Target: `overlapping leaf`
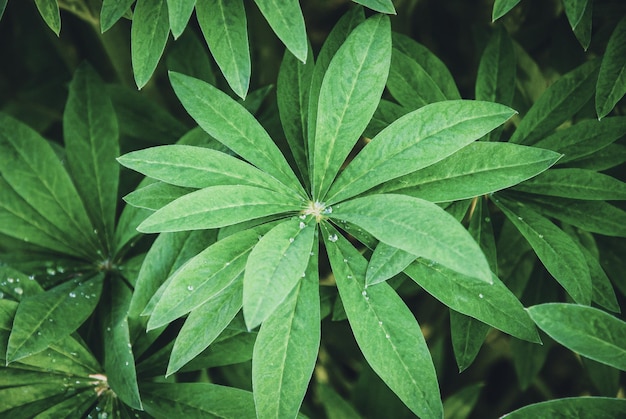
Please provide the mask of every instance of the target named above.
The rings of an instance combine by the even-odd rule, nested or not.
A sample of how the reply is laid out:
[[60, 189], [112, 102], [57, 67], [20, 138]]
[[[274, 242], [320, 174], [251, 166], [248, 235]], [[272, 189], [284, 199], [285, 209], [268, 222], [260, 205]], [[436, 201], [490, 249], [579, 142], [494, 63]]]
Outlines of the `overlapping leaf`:
[[170, 30], [167, 3], [167, 1], [137, 0], [134, 10], [133, 22], [131, 29], [131, 52], [133, 71], [136, 84], [140, 89], [146, 85], [156, 68], [166, 45]]
[[626, 36], [626, 16], [618, 24], [610, 38], [601, 64], [596, 87], [596, 111], [599, 118], [603, 118], [613, 109], [615, 105], [626, 93], [626, 46], [623, 41]]

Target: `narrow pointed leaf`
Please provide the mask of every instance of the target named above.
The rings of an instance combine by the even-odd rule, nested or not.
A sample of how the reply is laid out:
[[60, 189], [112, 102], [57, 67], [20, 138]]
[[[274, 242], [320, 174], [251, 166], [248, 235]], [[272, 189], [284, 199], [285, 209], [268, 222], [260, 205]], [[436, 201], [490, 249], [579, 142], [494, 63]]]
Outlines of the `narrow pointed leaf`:
[[626, 93], [626, 45], [623, 41], [626, 36], [626, 17], [621, 19], [610, 38], [602, 61], [596, 87], [596, 110], [598, 118], [602, 118], [612, 111], [615, 105]]
[[214, 87], [202, 81], [177, 73], [170, 73], [170, 79], [173, 87], [179, 99], [187, 111], [205, 131], [252, 164], [271, 175], [286, 185], [297, 191], [301, 191], [302, 187], [279, 149], [256, 119], [241, 105]]
[[309, 93], [309, 101], [307, 123], [307, 147], [309, 158], [309, 172], [312, 173], [314, 144], [318, 106], [320, 91], [324, 77], [330, 64], [331, 60], [353, 30], [366, 19], [362, 7], [354, 7], [341, 17], [326, 39], [317, 57], [311, 78], [311, 83]]
[[614, 398], [594, 397], [579, 397], [577, 398], [567, 398], [559, 399], [528, 405], [512, 412], [504, 415], [503, 418], [512, 419], [548, 418], [561, 416], [568, 417], [574, 417], [580, 419], [594, 419], [602, 417], [609, 418], [619, 417], [626, 409], [626, 400]]
[[590, 232], [601, 234], [608, 236], [622, 237], [626, 237], [626, 212], [604, 201], [587, 201], [572, 199], [553, 197], [529, 196], [524, 196], [524, 202], [535, 210], [547, 216], [555, 218]]
[[195, 78], [205, 81], [213, 85], [216, 85], [216, 76], [213, 69], [213, 65], [210, 60], [209, 54], [204, 44], [196, 33], [190, 30], [184, 33], [184, 35], [177, 40], [168, 51], [166, 62], [168, 70], [188, 75]]
[[428, 104], [446, 100], [446, 96], [425, 69], [412, 59], [399, 50], [395, 48], [392, 51], [391, 64], [387, 83], [387, 87], [392, 96], [403, 106], [409, 109], [417, 109]]
[[144, 407], [147, 413], [158, 419], [166, 419], [174, 417], [216, 417], [228, 419], [249, 418], [254, 418], [256, 415], [253, 397], [252, 393], [236, 388], [207, 383], [144, 383], [141, 387], [142, 393], [146, 395]]
[[527, 181], [517, 186], [516, 189], [522, 191], [551, 196], [585, 200], [626, 200], [626, 183], [620, 181], [610, 176], [590, 170], [572, 168], [570, 169], [555, 169], [547, 171], [534, 178]]
[[310, 253], [314, 242], [315, 226], [314, 218], [310, 217], [306, 222], [296, 216], [276, 226], [265, 235], [261, 239], [251, 252], [246, 264], [244, 277], [243, 308], [244, 317], [249, 330], [253, 329], [271, 315], [303, 277], [310, 257]]
[[167, 368], [166, 377], [176, 372], [186, 364], [192, 360], [209, 346], [231, 322], [236, 315], [241, 310], [242, 304], [243, 278], [241, 274], [228, 287], [193, 310], [187, 318], [177, 337], [172, 350]]
[[[477, 100], [488, 101], [503, 104], [508, 106], [512, 106], [515, 92], [516, 67], [516, 57], [513, 42], [504, 27], [498, 27], [493, 34], [483, 52], [478, 69], [475, 92], [475, 96]], [[487, 141], [498, 141], [502, 130], [501, 128], [490, 133], [487, 137]]]
[[574, 304], [558, 303], [550, 303], [538, 305], [528, 308], [528, 312], [538, 326], [556, 341], [570, 349], [586, 357], [624, 371], [626, 370], [626, 323], [599, 309]]
[[137, 374], [131, 340], [128, 319], [128, 310], [131, 299], [131, 291], [118, 277], [116, 279], [108, 283], [109, 289], [104, 298], [108, 299], [108, 305], [110, 309], [104, 316], [104, 369], [107, 373], [107, 382], [111, 389], [124, 403], [135, 409], [143, 410], [142, 402], [138, 387]]
[[578, 26], [582, 19], [587, 5], [589, 2], [589, 0], [563, 0], [563, 6], [567, 17], [569, 22], [572, 29], [574, 29]]
[[493, 7], [492, 14], [492, 22], [495, 21], [506, 14], [518, 4], [521, 0], [495, 0]]
[[308, 387], [317, 358], [320, 341], [320, 317], [319, 276], [316, 257], [311, 257], [306, 270], [306, 274], [277, 309], [262, 324], [254, 346], [252, 373], [253, 389], [258, 417], [272, 417], [277, 418], [296, 417]]
[[176, 186], [162, 182], [154, 182], [140, 187], [123, 198], [125, 202], [134, 207], [152, 211], [158, 210], [175, 200], [197, 190], [194, 188], [188, 188]]
[[5, 8], [7, 4], [8, 0], [0, 0], [0, 19], [2, 18]]
[[[390, 22], [386, 16], [378, 15], [367, 20], [355, 29], [336, 53], [331, 62], [321, 85], [319, 100], [317, 104], [317, 120], [308, 122], [316, 124], [313, 157], [313, 197], [318, 200], [323, 200], [341, 165], [367, 126], [376, 108], [384, 87], [389, 68], [391, 50]], [[352, 74], [347, 79], [344, 74]]]
[[290, 53], [286, 52], [283, 58], [277, 80], [277, 103], [280, 115], [281, 124], [294, 159], [304, 181], [309, 183], [307, 137], [307, 119], [309, 103], [309, 92], [313, 70], [315, 66], [311, 50], [305, 64], [301, 63]]
[[60, 14], [58, 5], [57, 0], [35, 0], [35, 3], [40, 14], [50, 29], [58, 36], [60, 32], [61, 26]]
[[462, 314], [450, 309], [450, 325], [451, 339], [456, 362], [460, 372], [464, 371], [472, 364], [478, 353], [490, 329], [490, 326], [472, 317]]
[[626, 134], [626, 117], [608, 117], [601, 121], [593, 120], [583, 120], [570, 127], [558, 130], [553, 134], [537, 142], [534, 146], [536, 147], [548, 149], [564, 154], [563, 158], [559, 160], [559, 164], [563, 164], [567, 163], [591, 156], [596, 152], [604, 149], [617, 140]]
[[205, 0], [196, 2], [196, 15], [207, 44], [215, 60], [231, 88], [240, 98], [245, 98], [249, 87], [251, 68], [247, 28], [247, 23], [243, 0], [228, 1], [224, 0]]
[[304, 19], [300, 5], [298, 0], [284, 0], [280, 1], [274, 0], [255, 0], [255, 2], [275, 33], [292, 53], [301, 61], [306, 63], [308, 48], [308, 44]]
[[525, 206], [502, 198], [496, 198], [494, 202], [527, 240], [548, 271], [563, 287], [576, 302], [587, 305], [591, 304], [592, 294], [591, 277], [583, 256], [578, 247], [564, 232], [547, 219]]
[[121, 164], [145, 175], [170, 184], [183, 187], [200, 188], [221, 185], [247, 185], [260, 187], [297, 196], [297, 193], [284, 185], [271, 176], [253, 166], [230, 155], [209, 148], [183, 145], [168, 145], [145, 149], [129, 153], [117, 158]]
[[362, 256], [348, 241], [329, 225], [325, 224], [322, 230], [329, 257], [343, 305], [356, 340], [367, 362], [397, 396], [417, 415], [424, 417], [443, 417], [443, 411], [435, 372], [431, 357], [418, 324], [412, 314], [401, 299], [387, 283], [381, 283], [365, 288], [365, 278], [367, 262]]
[[56, 226], [65, 226], [58, 238], [68, 246], [78, 248], [85, 257], [95, 257], [98, 249], [96, 237], [92, 234], [93, 228], [78, 194], [68, 175], [49, 144], [35, 131], [18, 121], [4, 114], [0, 114], [0, 173], [6, 182], [48, 222]]
[[594, 93], [598, 72], [599, 62], [595, 60], [584, 64], [564, 75], [548, 88], [533, 105], [516, 129], [509, 142], [527, 145], [532, 145], [570, 118], [584, 106]]
[[187, 25], [195, 6], [196, 0], [167, 0], [169, 20], [169, 25], [174, 38], [177, 39], [183, 32]]
[[429, 75], [439, 88], [445, 95], [446, 99], [453, 100], [461, 99], [460, 93], [450, 72], [443, 62], [427, 48], [409, 37], [396, 32], [392, 32], [392, 37], [393, 47], [409, 57], [423, 69], [425, 73]]
[[179, 198], [157, 211], [145, 220], [137, 229], [142, 232], [167, 232], [202, 229], [217, 228], [239, 223], [245, 221], [279, 213], [300, 211], [304, 203], [299, 200], [286, 198], [283, 194], [270, 191], [266, 189], [241, 185], [219, 186], [206, 188], [190, 193]]
[[158, 297], [158, 301], [151, 313], [148, 329], [152, 329], [164, 325], [185, 314], [195, 309], [232, 286], [243, 272], [250, 252], [258, 242], [258, 236], [263, 233], [258, 229], [249, 229], [220, 240], [213, 244], [191, 259], [173, 274], [163, 286], [164, 290]]
[[381, 241], [415, 255], [425, 257], [436, 261], [466, 275], [475, 277], [489, 283], [492, 281], [490, 269], [481, 250], [465, 229], [450, 215], [434, 204], [420, 199], [394, 194], [379, 194], [351, 200], [333, 207], [332, 218], [349, 222], [359, 226]]
[[585, 5], [581, 19], [575, 27], [572, 27], [574, 34], [585, 51], [589, 48], [591, 41], [592, 30], [592, 26], [593, 0], [587, 0], [581, 1], [579, 0], [574, 0], [582, 3], [583, 1]]
[[155, 70], [167, 43], [169, 32], [169, 26], [167, 1], [137, 0], [134, 10], [131, 32], [131, 52], [133, 72], [136, 84], [139, 89], [145, 86], [151, 77]]
[[109, 29], [128, 11], [135, 0], [102, 0], [102, 7], [100, 13], [100, 20], [101, 32], [104, 33]]
[[92, 278], [79, 283], [68, 281], [43, 293], [39, 293], [22, 299], [17, 310], [7, 349], [7, 362], [12, 362], [39, 352], [75, 331], [91, 314], [99, 300], [103, 282], [103, 275], [99, 274]]
[[539, 336], [532, 321], [517, 298], [512, 293], [497, 277], [493, 276], [493, 284], [472, 277], [464, 276], [445, 267], [428, 260], [418, 259], [403, 271], [427, 292], [450, 308], [465, 315], [470, 316], [504, 332], [521, 339], [536, 343], [540, 342]]
[[392, 14], [396, 14], [396, 13], [392, 0], [352, 0], [356, 3], [360, 4], [373, 10], [382, 13]]
[[357, 413], [351, 403], [350, 403], [339, 395], [334, 389], [327, 384], [322, 383], [318, 381], [316, 388], [316, 394], [324, 408], [328, 418], [331, 419], [360, 419], [361, 415]]
[[510, 187], [530, 178], [544, 171], [554, 164], [561, 156], [551, 151], [505, 143], [488, 143], [478, 142], [469, 145], [447, 158], [437, 163], [412, 174], [404, 176], [383, 185], [378, 191], [398, 193], [413, 196], [435, 202], [443, 202], [459, 200], [487, 194]]
[[366, 281], [367, 287], [389, 279], [403, 271], [406, 267], [416, 259], [416, 256], [391, 246], [383, 242], [379, 242], [374, 251], [370, 259], [366, 273]]
[[70, 85], [70, 92], [63, 116], [64, 138], [69, 169], [93, 225], [99, 232], [99, 237], [103, 237], [109, 255], [113, 250], [113, 239], [115, 224], [118, 185], [119, 179], [119, 166], [114, 159], [119, 155], [118, 126], [113, 106], [105, 90], [104, 84], [97, 74], [89, 65], [83, 64], [78, 68]]
[[411, 173], [442, 160], [502, 124], [515, 113], [511, 108], [492, 103], [468, 101], [448, 101], [429, 105], [403, 116], [381, 132], [362, 150], [342, 173], [331, 188], [327, 202], [336, 202], [363, 192], [383, 182]]

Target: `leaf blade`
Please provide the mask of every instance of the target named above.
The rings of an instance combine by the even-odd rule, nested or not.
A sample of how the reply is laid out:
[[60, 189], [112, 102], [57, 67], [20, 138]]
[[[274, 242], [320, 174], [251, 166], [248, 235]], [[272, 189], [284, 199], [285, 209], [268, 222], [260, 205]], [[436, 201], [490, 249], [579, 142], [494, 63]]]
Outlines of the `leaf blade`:
[[306, 62], [308, 49], [308, 45], [304, 18], [298, 0], [279, 1], [275, 0], [255, 0], [255, 2], [275, 33], [292, 53], [302, 62]]
[[133, 20], [131, 28], [131, 55], [133, 71], [136, 84], [139, 89], [143, 88], [147, 84], [155, 70], [163, 52], [169, 36], [169, 21], [166, 1], [154, 2], [147, 0], [137, 0], [134, 10]]
[[613, 109], [615, 105], [626, 93], [626, 57], [626, 47], [622, 41], [626, 35], [626, 18], [622, 18], [615, 29], [610, 38], [601, 64], [596, 87], [596, 111], [599, 119], [603, 118]]

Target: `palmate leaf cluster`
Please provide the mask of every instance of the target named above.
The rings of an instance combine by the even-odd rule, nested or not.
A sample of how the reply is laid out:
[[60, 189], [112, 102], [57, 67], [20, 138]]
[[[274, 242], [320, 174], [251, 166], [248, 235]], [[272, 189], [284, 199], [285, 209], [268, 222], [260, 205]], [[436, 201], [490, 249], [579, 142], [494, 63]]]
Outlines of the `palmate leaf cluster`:
[[[550, 81], [504, 26], [495, 26], [485, 39], [478, 61], [474, 94], [462, 94], [446, 65], [423, 45], [391, 29], [388, 13], [396, 13], [390, 1], [364, 1], [347, 9], [316, 54], [308, 42], [299, 3], [254, 2], [286, 48], [277, 76], [273, 126], [259, 112], [270, 88], [248, 92], [251, 69], [244, 2], [136, 1], [113, 1], [102, 2], [78, 3], [73, 12], [89, 14], [101, 5], [98, 30], [107, 31], [122, 15], [132, 19], [131, 52], [136, 85], [145, 86], [157, 66], [171, 32], [178, 39], [193, 13], [226, 83], [222, 91], [196, 38], [180, 38], [185, 47], [168, 54], [168, 80], [176, 99], [198, 127], [191, 128], [157, 105], [119, 85], [106, 85], [92, 66], [82, 63], [74, 72], [62, 114], [62, 142], [52, 142], [8, 112], [0, 113], [0, 305], [3, 366], [0, 371], [0, 413], [13, 417], [350, 417], [386, 415], [395, 410], [398, 417], [467, 417], [479, 401], [483, 377], [451, 392], [442, 362], [447, 350], [460, 371], [481, 365], [479, 350], [503, 341], [522, 390], [537, 382], [551, 347], [577, 355], [599, 397], [545, 396], [504, 407], [505, 416], [620, 417], [626, 404], [617, 396], [626, 355], [626, 326], [620, 314], [626, 287], [623, 278], [626, 188], [618, 173], [625, 160], [626, 121], [618, 102], [623, 95], [623, 18], [609, 36], [604, 56], [589, 59]], [[575, 35], [584, 47], [592, 2], [562, 2]], [[67, 9], [74, 2], [35, 2], [44, 19], [58, 33], [58, 6]], [[493, 18], [501, 18], [519, 2], [494, 2]], [[146, 176], [138, 184], [126, 181], [132, 171]], [[158, 145], [151, 148], [136, 144], [136, 138]]]

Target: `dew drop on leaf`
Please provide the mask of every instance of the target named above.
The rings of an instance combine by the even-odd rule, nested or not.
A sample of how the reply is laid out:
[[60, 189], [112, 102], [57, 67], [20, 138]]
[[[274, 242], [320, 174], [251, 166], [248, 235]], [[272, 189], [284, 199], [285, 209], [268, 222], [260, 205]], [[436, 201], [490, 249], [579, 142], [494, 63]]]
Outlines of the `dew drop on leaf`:
[[479, 295], [479, 299], [480, 297], [481, 299], [485, 297], [484, 296], [481, 292]]
[[544, 236], [543, 234], [539, 234], [538, 236], [541, 240], [542, 238], [543, 240]]
[[386, 339], [390, 339], [390, 335], [388, 334], [385, 335]]
[[14, 282], [14, 278], [10, 277], [8, 279], [7, 277], [7, 281], [8, 283], [12, 283]]
[[522, 222], [523, 218], [519, 216], [517, 218], [520, 222], [521, 220]]
[[306, 225], [304, 222], [300, 222], [299, 224], [299, 228], [302, 229], [303, 229], [307, 226]]
[[294, 242], [294, 238], [289, 238], [289, 242], [292, 243]]
[[332, 242], [336, 242], [338, 240], [338, 236], [335, 234], [331, 234], [330, 236], [329, 234], [328, 240]]
[[490, 218], [491, 217], [485, 217], [484, 221], [488, 223], [491, 221]]
[[195, 288], [191, 285], [188, 285], [187, 287], [188, 291], [193, 291], [194, 289]]
[[70, 292], [69, 295], [69, 297], [74, 298], [76, 297], [76, 293], [74, 292]]

